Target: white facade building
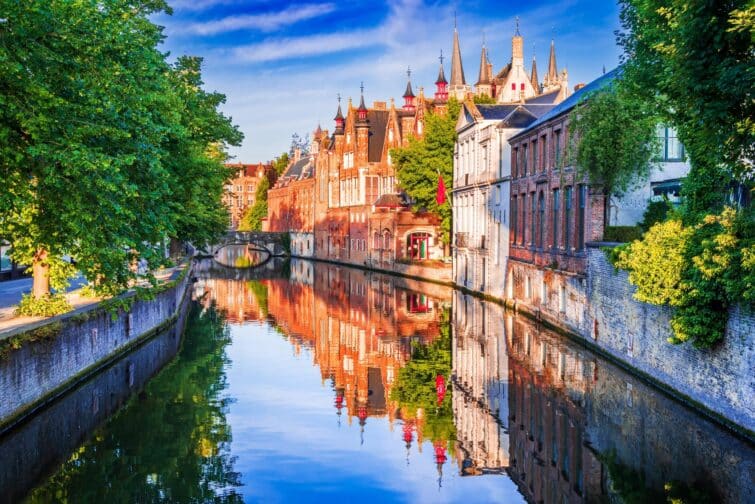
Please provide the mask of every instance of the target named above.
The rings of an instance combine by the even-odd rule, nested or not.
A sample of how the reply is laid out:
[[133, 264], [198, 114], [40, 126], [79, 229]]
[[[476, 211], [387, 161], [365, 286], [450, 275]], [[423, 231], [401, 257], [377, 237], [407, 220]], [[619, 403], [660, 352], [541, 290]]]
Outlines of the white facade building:
[[552, 108], [553, 104], [520, 104], [476, 105], [468, 100], [462, 106], [456, 128], [458, 135], [454, 156], [453, 205], [453, 248], [454, 280], [457, 285], [503, 299], [506, 282], [507, 262], [509, 252], [509, 210], [511, 163], [511, 148], [508, 142], [509, 138], [533, 122], [540, 116]]

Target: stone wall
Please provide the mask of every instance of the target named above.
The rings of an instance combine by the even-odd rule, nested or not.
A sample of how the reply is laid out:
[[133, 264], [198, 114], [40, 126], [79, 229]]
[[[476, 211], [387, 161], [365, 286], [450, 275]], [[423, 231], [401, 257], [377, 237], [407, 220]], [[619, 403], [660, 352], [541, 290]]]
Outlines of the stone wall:
[[[95, 428], [114, 414], [161, 369], [177, 355], [183, 330], [183, 316], [179, 316], [178, 323], [154, 338], [148, 340], [126, 356], [79, 386], [73, 391], [32, 417], [29, 421], [0, 438], [0, 486], [3, 490], [0, 502], [19, 502], [33, 486], [61, 463], [82, 443], [91, 435]], [[185, 313], [189, 302], [185, 302], [181, 314]]]
[[615, 357], [686, 396], [698, 404], [752, 432], [755, 431], [755, 330], [755, 315], [740, 308], [732, 309], [725, 339], [713, 349], [699, 350], [690, 344], [672, 345], [667, 340], [672, 334], [670, 326], [671, 309], [638, 302], [633, 297], [635, 288], [629, 284], [626, 272], [614, 270], [601, 249], [594, 245], [588, 249], [588, 274], [586, 291], [589, 302], [585, 319], [579, 326], [579, 332], [588, 340]]
[[0, 356], [0, 433], [8, 429], [21, 418], [30, 414], [135, 344], [142, 338], [175, 319], [190, 281], [191, 274], [186, 274], [174, 286], [160, 293], [152, 300], [135, 300], [129, 313], [119, 312], [115, 318], [106, 310], [96, 304], [46, 321], [38, 327], [24, 329], [4, 335], [3, 338], [14, 338], [21, 343], [15, 350], [11, 345]]

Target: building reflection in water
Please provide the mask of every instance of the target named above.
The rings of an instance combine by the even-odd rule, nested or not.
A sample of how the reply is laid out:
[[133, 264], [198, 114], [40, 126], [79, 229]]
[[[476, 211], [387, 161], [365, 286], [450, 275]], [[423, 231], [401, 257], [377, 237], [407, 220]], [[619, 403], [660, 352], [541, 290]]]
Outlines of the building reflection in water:
[[[618, 477], [631, 478], [657, 490], [647, 492], [648, 499], [661, 498], [663, 486], [673, 481], [704, 485], [715, 502], [752, 502], [753, 448], [682, 405], [560, 335], [490, 303], [435, 285], [332, 265], [293, 260], [289, 278], [243, 281], [210, 278], [199, 285], [234, 322], [270, 320], [297, 352], [307, 347], [324, 380], [331, 380], [336, 421], [358, 422], [363, 433], [370, 417], [383, 417], [399, 427], [408, 465], [413, 446], [422, 451], [423, 441], [431, 441], [441, 486], [443, 469], [451, 462], [462, 476], [507, 475], [529, 502], [594, 502], [616, 497], [619, 487], [632, 488], [632, 481], [616, 481]], [[409, 369], [415, 344], [438, 351], [447, 336], [453, 353], [447, 374], [423, 376], [425, 392], [439, 388], [437, 404], [391, 400], [391, 391], [408, 385], [396, 385], [401, 369]], [[439, 375], [447, 382], [448, 392], [436, 382]], [[439, 418], [450, 401], [449, 419]]]

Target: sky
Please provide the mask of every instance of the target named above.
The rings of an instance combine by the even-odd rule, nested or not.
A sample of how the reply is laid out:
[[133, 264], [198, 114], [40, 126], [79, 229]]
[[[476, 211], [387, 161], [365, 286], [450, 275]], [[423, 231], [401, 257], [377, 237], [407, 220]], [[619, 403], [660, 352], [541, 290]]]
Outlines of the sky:
[[619, 28], [618, 7], [612, 0], [514, 1], [507, 0], [442, 2], [423, 0], [359, 0], [340, 2], [321, 0], [282, 1], [270, 0], [168, 0], [174, 13], [156, 15], [153, 20], [165, 28], [164, 48], [173, 58], [183, 55], [203, 56], [205, 89], [225, 93], [227, 100], [222, 109], [245, 134], [242, 146], [229, 149], [236, 162], [253, 163], [271, 160], [289, 148], [293, 132], [303, 135], [321, 126], [332, 131], [338, 95], [358, 103], [362, 81], [366, 103], [395, 99], [398, 106], [406, 86], [407, 68], [411, 68], [415, 94], [423, 86], [426, 94], [432, 96], [439, 65], [439, 53], [443, 50], [445, 73], [449, 76], [455, 12], [467, 84], [476, 83], [483, 36], [495, 73], [509, 62], [517, 16], [525, 48], [525, 61], [528, 69], [534, 52], [541, 80], [546, 71], [550, 41], [555, 39], [558, 67], [568, 69], [570, 87], [582, 82], [587, 83], [618, 64], [621, 50], [615, 44], [615, 31]]

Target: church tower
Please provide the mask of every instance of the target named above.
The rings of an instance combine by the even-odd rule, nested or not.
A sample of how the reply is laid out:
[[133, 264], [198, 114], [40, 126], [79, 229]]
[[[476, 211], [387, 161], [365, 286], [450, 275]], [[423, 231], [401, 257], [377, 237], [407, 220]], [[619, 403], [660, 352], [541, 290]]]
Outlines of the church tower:
[[480, 65], [477, 83], [475, 85], [475, 94], [479, 96], [485, 95], [486, 96], [492, 96], [492, 75], [491, 66], [488, 60], [485, 42], [483, 38], [483, 43], [481, 53]]
[[519, 30], [519, 18], [517, 17], [515, 34], [512, 38], [512, 56], [510, 65], [507, 75], [501, 84], [501, 88], [498, 95], [498, 103], [511, 103], [520, 102], [528, 98], [535, 97], [537, 93], [524, 66], [524, 55], [523, 50], [524, 42]]
[[451, 65], [451, 78], [450, 82], [449, 95], [454, 97], [459, 100], [464, 100], [467, 94], [471, 91], [470, 86], [466, 84], [461, 56], [458, 31], [455, 20], [452, 56]]
[[568, 73], [566, 69], [564, 69], [559, 73], [557, 66], [555, 44], [553, 40], [551, 40], [549, 59], [548, 70], [543, 83], [543, 93], [547, 93], [559, 90], [559, 102], [569, 96], [568, 81]]

